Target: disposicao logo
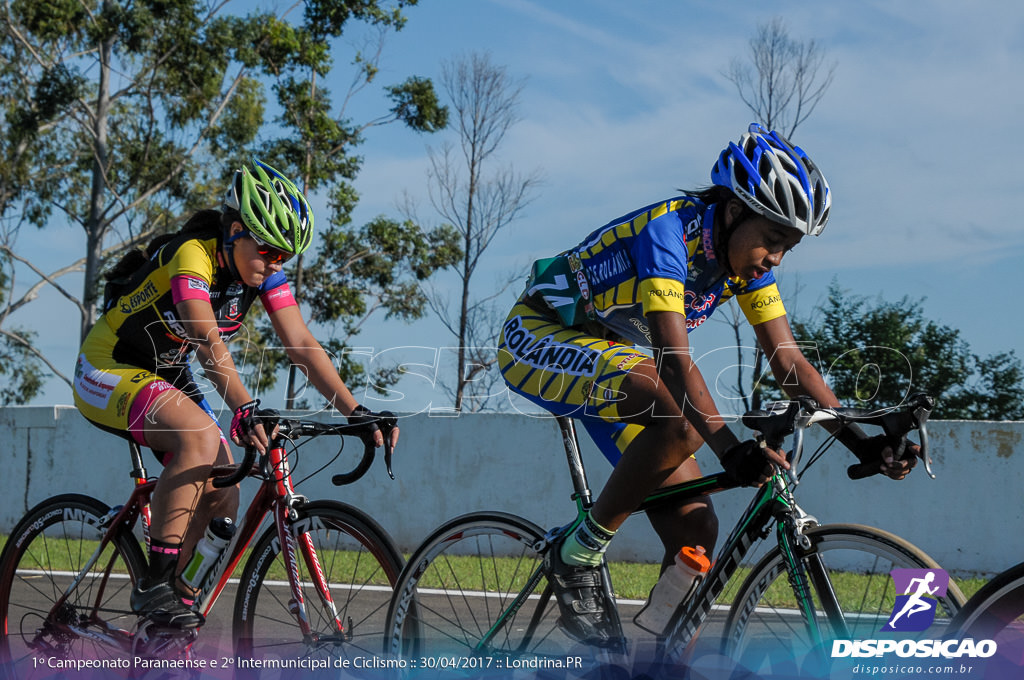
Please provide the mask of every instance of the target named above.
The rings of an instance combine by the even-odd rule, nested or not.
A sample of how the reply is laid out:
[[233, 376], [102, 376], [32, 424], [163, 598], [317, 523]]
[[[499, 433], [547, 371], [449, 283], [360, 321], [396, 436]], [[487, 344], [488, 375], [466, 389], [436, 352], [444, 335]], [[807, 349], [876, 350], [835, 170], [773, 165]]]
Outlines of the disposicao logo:
[[892, 615], [881, 631], [919, 632], [928, 629], [935, 620], [938, 598], [946, 596], [949, 580], [948, 574], [943, 569], [895, 569], [890, 572], [898, 593]]
[[[919, 632], [927, 630], [935, 622], [938, 600], [946, 595], [949, 582], [949, 575], [942, 569], [895, 569], [890, 572], [897, 594], [892, 613], [880, 632]], [[996, 641], [968, 639], [902, 639], [833, 640], [831, 657], [880, 657], [893, 653], [900, 657], [945, 658], [989, 658], [997, 652]]]

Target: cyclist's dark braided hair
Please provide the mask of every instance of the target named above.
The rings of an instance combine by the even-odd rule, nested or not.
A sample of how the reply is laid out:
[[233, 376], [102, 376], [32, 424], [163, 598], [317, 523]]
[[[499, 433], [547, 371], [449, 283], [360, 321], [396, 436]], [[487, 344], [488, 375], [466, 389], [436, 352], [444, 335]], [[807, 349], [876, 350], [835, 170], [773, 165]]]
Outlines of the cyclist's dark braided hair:
[[197, 234], [206, 232], [220, 236], [224, 225], [229, 225], [234, 221], [240, 221], [240, 216], [238, 212], [233, 210], [204, 209], [197, 212], [190, 217], [178, 232], [172, 232], [159, 235], [152, 239], [144, 248], [132, 247], [111, 269], [104, 273], [104, 279], [108, 281], [114, 281], [126, 279], [141, 268], [161, 247], [181, 234]]
[[715, 215], [715, 256], [725, 264], [727, 270], [731, 272], [731, 265], [728, 259], [728, 243], [734, 230], [744, 221], [750, 217], [757, 216], [756, 212], [743, 201], [729, 188], [717, 185], [712, 185], [688, 191], [680, 190], [686, 195], [697, 199], [705, 205], [718, 204], [723, 207], [730, 200], [736, 199], [741, 205], [742, 209], [733, 222], [731, 228], [727, 231], [724, 225], [724, 209], [716, 210]]

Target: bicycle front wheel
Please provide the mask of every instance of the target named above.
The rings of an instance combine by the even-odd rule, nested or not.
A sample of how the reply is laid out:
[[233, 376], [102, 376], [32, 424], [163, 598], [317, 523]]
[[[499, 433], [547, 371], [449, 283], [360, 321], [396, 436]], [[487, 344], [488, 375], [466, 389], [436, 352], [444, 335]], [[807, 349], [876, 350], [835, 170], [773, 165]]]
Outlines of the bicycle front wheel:
[[[806, 531], [812, 545], [787, 558], [779, 547], [773, 548], [753, 569], [741, 586], [727, 617], [722, 645], [723, 653], [756, 673], [790, 672], [804, 662], [819, 663], [830, 658], [832, 639], [875, 639], [894, 636], [881, 631], [895, 614], [897, 592], [890, 571], [900, 568], [927, 570], [940, 569], [939, 565], [926, 554], [908, 542], [892, 534], [861, 525], [827, 525]], [[899, 637], [936, 638], [963, 604], [964, 598], [957, 585], [950, 580], [945, 596], [938, 596], [931, 625], [913, 632], [898, 633]], [[813, 604], [813, 625], [805, 622], [789, 579], [789, 560], [807, 572]], [[830, 611], [837, 603], [839, 611]]]
[[945, 637], [955, 639], [993, 640], [997, 643], [998, 657], [986, 662], [984, 677], [991, 678], [1020, 677], [1022, 669], [1021, 661], [1024, 657], [1024, 563], [1020, 563], [997, 575], [970, 598], [949, 624]]
[[431, 665], [458, 660], [459, 667], [444, 667], [444, 672], [464, 672], [472, 677], [486, 671], [488, 663], [517, 658], [565, 657], [565, 651], [575, 644], [557, 626], [558, 610], [540, 570], [543, 555], [536, 551], [545, 533], [537, 525], [514, 515], [496, 512], [478, 512], [456, 518], [439, 527], [412, 555], [400, 579], [388, 618], [388, 654], [411, 663]]
[[[116, 530], [111, 541], [99, 552], [110, 508], [98, 500], [78, 494], [66, 494], [45, 500], [28, 512], [11, 533], [0, 558], [0, 617], [3, 627], [0, 639], [0, 664], [6, 676], [14, 678], [50, 677], [61, 660], [92, 659], [124, 659], [130, 656], [132, 629], [137, 619], [128, 602], [134, 582], [144, 573], [146, 561], [138, 542], [127, 527]], [[76, 577], [81, 577], [76, 586], [68, 592]]]
[[[336, 660], [366, 660], [381, 655], [387, 610], [403, 561], [390, 535], [371, 518], [353, 506], [331, 501], [318, 501], [297, 506], [298, 517], [288, 522], [290, 538], [296, 550], [295, 577], [301, 591], [302, 609], [290, 588], [289, 571], [275, 526], [270, 526], [257, 543], [243, 571], [234, 611], [234, 634], [238, 657], [242, 660], [307, 660], [310, 669], [322, 668]], [[303, 610], [311, 632], [304, 634], [299, 619]]]

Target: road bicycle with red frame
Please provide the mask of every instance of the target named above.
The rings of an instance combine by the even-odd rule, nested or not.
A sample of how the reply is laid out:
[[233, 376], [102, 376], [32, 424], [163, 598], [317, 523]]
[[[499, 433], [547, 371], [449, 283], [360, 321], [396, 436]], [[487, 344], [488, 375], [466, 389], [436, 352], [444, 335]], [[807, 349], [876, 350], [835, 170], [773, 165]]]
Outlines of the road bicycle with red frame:
[[[210, 472], [216, 487], [231, 486], [250, 476], [260, 484], [239, 522], [234, 536], [209, 571], [194, 598], [194, 610], [208, 617], [238, 565], [244, 561], [234, 605], [232, 659], [295, 660], [300, 668], [321, 668], [324, 660], [379, 655], [386, 612], [403, 560], [391, 537], [377, 522], [356, 507], [332, 500], [311, 501], [296, 491], [297, 484], [325, 469], [342, 455], [347, 437], [358, 437], [363, 444], [360, 459], [347, 473], [333, 475], [332, 482], [339, 486], [355, 482], [367, 472], [375, 457], [372, 435], [375, 426], [387, 432], [397, 424], [389, 413], [353, 425], [284, 418], [269, 414], [259, 416], [268, 432], [279, 426], [265, 454], [259, 456], [250, 448], [240, 464], [216, 467]], [[50, 676], [55, 668], [77, 668], [78, 659], [97, 663], [94, 668], [117, 669], [133, 658], [191, 659], [198, 632], [162, 629], [137, 617], [129, 605], [129, 593], [146, 570], [150, 499], [156, 482], [146, 471], [138, 444], [130, 443], [134, 487], [126, 503], [112, 507], [82, 494], [60, 494], [35, 505], [13, 530], [0, 557], [0, 666], [8, 677]], [[301, 480], [293, 479], [301, 446], [322, 435], [338, 435], [341, 445], [335, 457]], [[390, 447], [386, 446], [385, 458], [391, 478]]]

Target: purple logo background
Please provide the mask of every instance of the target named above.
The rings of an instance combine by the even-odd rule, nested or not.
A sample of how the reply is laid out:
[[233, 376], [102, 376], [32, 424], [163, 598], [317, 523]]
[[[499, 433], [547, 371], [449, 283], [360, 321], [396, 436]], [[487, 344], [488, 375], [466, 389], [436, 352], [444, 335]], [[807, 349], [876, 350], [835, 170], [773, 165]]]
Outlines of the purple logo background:
[[887, 631], [920, 632], [931, 626], [936, 616], [937, 598], [946, 596], [949, 580], [948, 573], [941, 569], [893, 569], [890, 573], [893, 579], [897, 596], [890, 621], [880, 630]]

